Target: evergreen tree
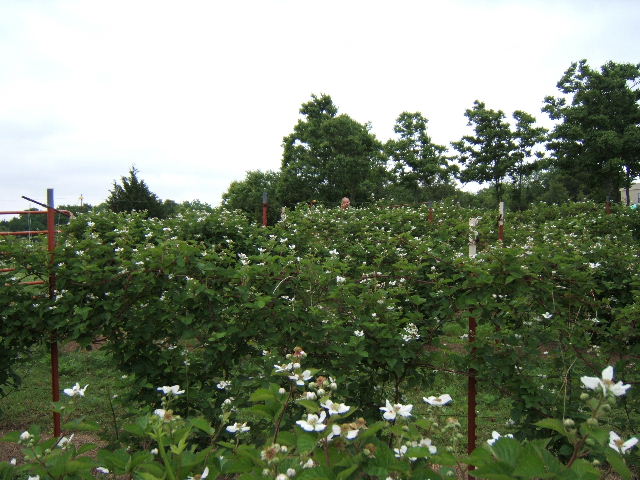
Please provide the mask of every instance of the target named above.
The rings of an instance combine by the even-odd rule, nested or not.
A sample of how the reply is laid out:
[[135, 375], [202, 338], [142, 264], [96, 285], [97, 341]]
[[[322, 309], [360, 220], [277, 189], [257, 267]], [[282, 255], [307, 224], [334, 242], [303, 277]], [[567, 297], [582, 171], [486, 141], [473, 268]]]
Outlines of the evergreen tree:
[[163, 204], [159, 198], [153, 193], [149, 189], [145, 182], [137, 177], [138, 172], [135, 167], [131, 167], [128, 177], [121, 177], [122, 186], [118, 184], [114, 181], [113, 187], [106, 202], [108, 208], [115, 212], [146, 211], [148, 217], [164, 218], [165, 214], [165, 209]]

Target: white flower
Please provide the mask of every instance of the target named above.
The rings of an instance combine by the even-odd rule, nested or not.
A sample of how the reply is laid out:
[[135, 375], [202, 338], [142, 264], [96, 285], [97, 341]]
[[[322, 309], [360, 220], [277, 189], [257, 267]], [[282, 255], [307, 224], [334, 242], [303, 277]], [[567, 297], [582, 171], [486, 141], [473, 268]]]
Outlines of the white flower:
[[630, 449], [638, 443], [638, 439], [635, 437], [630, 438], [625, 443], [614, 431], [610, 431], [609, 437], [610, 441], [609, 442], [609, 446], [613, 449], [622, 454], [626, 454], [626, 451]]
[[301, 420], [295, 421], [303, 430], [308, 431], [315, 431], [319, 432], [324, 430], [327, 426], [323, 423], [326, 417], [326, 412], [322, 411], [319, 416], [314, 414], [308, 414], [306, 420]]
[[308, 391], [310, 392], [305, 392], [304, 397], [307, 400], [314, 400], [317, 398], [317, 394], [314, 392]]
[[168, 395], [179, 395], [185, 392], [183, 391], [185, 390], [180, 390], [180, 386], [178, 385], [175, 385], [171, 386], [166, 386], [158, 387], [157, 390], [163, 392], [163, 394]]
[[289, 376], [288, 378], [296, 382], [296, 384], [300, 386], [304, 385], [306, 381], [310, 380], [312, 377], [310, 370], [305, 370], [301, 373], [293, 373], [295, 374]]
[[17, 462], [16, 458], [12, 458], [9, 463], [11, 464], [9, 465], [14, 465], [14, 467], [17, 463]]
[[285, 390], [282, 386], [281, 388], [279, 388], [278, 392], [281, 396], [282, 395], [286, 394], [286, 388]]
[[231, 386], [232, 381], [222, 380], [224, 381], [220, 381], [216, 386], [218, 389], [223, 390], [230, 386]]
[[288, 477], [292, 477], [296, 475], [296, 470], [292, 468], [288, 468], [286, 473]]
[[452, 401], [452, 397], [448, 394], [444, 394], [437, 397], [433, 396], [425, 397], [423, 397], [423, 400], [427, 403], [434, 406], [442, 406], [447, 404], [451, 402]]
[[274, 365], [274, 370], [275, 368], [276, 373], [287, 372], [292, 370], [293, 368], [293, 364], [291, 363], [284, 365]]
[[156, 448], [154, 448], [150, 450], [150, 453], [153, 455], [157, 455], [158, 453], [158, 449]]
[[40, 479], [39, 475], [37, 475], [33, 476], [29, 475], [27, 480], [40, 480]]
[[625, 385], [620, 381], [614, 384], [613, 379], [613, 367], [608, 365], [602, 372], [602, 378], [582, 376], [580, 381], [588, 388], [592, 390], [596, 390], [601, 387], [605, 396], [610, 391], [614, 396], [620, 396], [625, 394], [627, 389], [631, 386], [628, 384]]
[[200, 477], [201, 480], [203, 480], [207, 478], [209, 473], [209, 469], [207, 465], [203, 471], [203, 472]]
[[324, 402], [319, 404], [323, 407], [327, 409], [330, 416], [338, 414], [342, 414], [348, 412], [350, 408], [343, 403], [339, 404], [335, 403], [329, 399]]
[[397, 458], [403, 457], [406, 452], [407, 452], [408, 448], [406, 445], [402, 445], [401, 447], [393, 449]]
[[164, 419], [166, 414], [166, 410], [164, 409], [155, 409], [154, 412], [154, 414], [158, 416], [163, 419]]
[[67, 447], [71, 442], [72, 441], [75, 434], [71, 434], [69, 437], [63, 436], [58, 442], [57, 446], [63, 449]]
[[313, 468], [315, 465], [315, 464], [312, 458], [309, 458], [306, 462], [302, 463], [301, 461], [301, 465], [304, 470], [305, 469]]
[[96, 467], [96, 471], [99, 473], [105, 474], [109, 474], [110, 472], [107, 468], [99, 466], [100, 467]]
[[21, 442], [22, 441], [26, 441], [30, 440], [33, 436], [27, 431], [25, 431], [21, 433], [19, 438]]
[[383, 411], [383, 418], [390, 420], [395, 420], [397, 415], [404, 417], [410, 417], [413, 405], [409, 404], [408, 405], [396, 404], [392, 404], [386, 399], [386, 406], [379, 409]]
[[231, 433], [245, 432], [250, 430], [250, 427], [246, 425], [246, 421], [245, 423], [239, 423], [237, 422], [233, 424], [226, 427], [226, 430]]
[[[491, 446], [493, 446], [497, 440], [503, 437], [500, 433], [496, 432], [498, 431], [493, 431], [492, 434], [492, 438], [486, 441]], [[513, 438], [513, 434], [506, 434], [504, 437], [507, 438]]]
[[83, 396], [85, 395], [85, 391], [88, 386], [88, 383], [84, 388], [80, 388], [80, 387], [79, 383], [77, 383], [71, 388], [67, 388], [63, 390], [65, 394], [72, 397], [77, 396]]
[[431, 439], [427, 438], [422, 438], [419, 443], [420, 448], [421, 447], [427, 447], [432, 455], [435, 455], [437, 452], [437, 447], [433, 445]]
[[548, 320], [549, 319], [553, 316], [550, 312], [545, 312], [542, 316], [546, 319]]
[[363, 337], [364, 335], [364, 331], [360, 330], [355, 330], [354, 333], [355, 336], [359, 337]]
[[336, 278], [336, 282], [337, 284], [341, 284], [346, 282], [346, 278], [341, 276], [337, 276]]
[[331, 433], [326, 437], [329, 441], [335, 436], [343, 436], [350, 440], [355, 439], [360, 431], [356, 428], [349, 428], [350, 424], [341, 425], [333, 424], [331, 427]]
[[276, 476], [276, 480], [288, 480], [288, 476], [286, 474], [282, 473]]

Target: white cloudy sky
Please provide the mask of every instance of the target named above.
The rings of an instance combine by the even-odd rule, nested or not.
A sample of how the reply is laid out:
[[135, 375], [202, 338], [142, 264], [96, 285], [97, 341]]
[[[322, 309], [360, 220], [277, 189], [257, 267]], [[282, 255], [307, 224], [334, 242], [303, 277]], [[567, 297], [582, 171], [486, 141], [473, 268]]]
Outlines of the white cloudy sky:
[[391, 138], [396, 117], [403, 111], [420, 111], [430, 120], [429, 133], [437, 143], [448, 144], [468, 132], [464, 112], [477, 98], [508, 113], [521, 108], [546, 121], [540, 110], [544, 96], [557, 94], [555, 84], [572, 62], [585, 58], [595, 68], [608, 61], [640, 63], [640, 3], [636, 0], [540, 0], [523, 1], [475, 0], [432, 1], [428, 0], [235, 0], [173, 0], [0, 0], [0, 211], [32, 207], [19, 197], [23, 195], [44, 201], [47, 187], [55, 187], [56, 203], [77, 204], [81, 193], [89, 204], [104, 202], [112, 185], [134, 164], [150, 187], [160, 198], [180, 201], [196, 199], [216, 205], [232, 180], [243, 180], [246, 170], [276, 170], [280, 167], [282, 138], [293, 130], [301, 104], [313, 94], [329, 93], [341, 111], [361, 122], [370, 122], [379, 140]]

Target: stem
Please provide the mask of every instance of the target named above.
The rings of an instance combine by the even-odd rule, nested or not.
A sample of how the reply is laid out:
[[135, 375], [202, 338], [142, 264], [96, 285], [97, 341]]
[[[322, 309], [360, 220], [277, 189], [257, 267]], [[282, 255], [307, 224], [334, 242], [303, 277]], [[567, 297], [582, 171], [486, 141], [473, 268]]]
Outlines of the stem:
[[167, 475], [170, 480], [176, 480], [175, 475], [172, 469], [168, 458], [165, 451], [163, 440], [163, 434], [160, 428], [157, 433], [158, 450], [164, 464]]
[[291, 386], [288, 397], [287, 398], [280, 412], [280, 414], [276, 422], [274, 434], [273, 443], [276, 443], [279, 434], [281, 423], [283, 419], [284, 413], [293, 393], [293, 386]]
[[108, 395], [109, 404], [112, 416], [114, 429], [115, 433], [116, 441], [119, 441], [119, 430], [117, 422], [117, 419], [113, 405], [111, 392], [109, 388], [107, 389]]

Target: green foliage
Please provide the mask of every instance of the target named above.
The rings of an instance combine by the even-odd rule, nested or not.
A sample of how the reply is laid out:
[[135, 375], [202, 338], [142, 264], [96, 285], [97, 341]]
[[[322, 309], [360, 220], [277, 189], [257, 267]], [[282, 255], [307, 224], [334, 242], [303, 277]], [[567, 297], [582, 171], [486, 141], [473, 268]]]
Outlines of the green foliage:
[[[106, 201], [108, 208], [114, 212], [123, 212], [146, 211], [147, 217], [164, 218], [166, 213], [165, 205], [161, 201], [155, 194], [151, 192], [145, 182], [137, 177], [138, 172], [135, 167], [131, 167], [128, 177], [121, 177], [122, 186], [118, 184], [114, 181], [113, 187]], [[166, 204], [167, 209], [172, 210], [174, 206], [171, 204]]]
[[281, 189], [278, 195], [284, 205], [291, 206], [299, 202], [308, 202], [314, 200], [324, 203], [338, 202], [343, 196], [349, 196], [353, 202], [369, 201], [381, 190], [385, 175], [382, 145], [369, 130], [368, 126], [360, 124], [345, 114], [337, 115], [337, 109], [328, 95], [318, 96], [312, 95], [311, 101], [302, 105], [300, 112], [304, 118], [298, 121], [291, 135], [284, 138], [284, 148], [281, 172]]
[[[630, 480], [633, 474], [626, 461], [638, 438], [622, 439], [606, 423], [617, 400], [630, 387], [619, 381], [614, 384], [612, 367], [607, 367], [600, 378], [583, 376], [581, 382], [589, 391], [582, 394], [586, 417], [578, 420], [549, 418], [536, 422], [546, 438], [527, 440], [493, 432], [492, 437], [467, 456], [453, 454], [463, 437], [458, 419], [450, 417], [442, 423], [441, 417], [447, 414], [447, 398], [439, 404], [425, 398], [426, 406], [385, 402], [371, 418], [355, 417], [359, 407], [350, 400], [345, 404], [341, 385], [332, 378], [316, 374], [319, 370], [308, 365], [307, 353], [298, 346], [284, 358], [278, 358], [275, 370], [263, 377], [264, 386], [254, 391], [247, 408], [239, 408], [232, 397], [224, 402], [213, 422], [197, 416], [182, 416], [179, 409], [180, 401], [187, 392], [178, 385], [157, 387], [162, 394], [159, 408], [138, 418], [126, 427], [128, 448], [101, 448], [96, 457], [87, 455], [96, 445], [75, 446], [72, 435], [47, 439], [37, 427], [9, 434], [0, 440], [21, 444], [25, 458], [22, 463], [0, 463], [0, 476], [11, 480], [26, 475], [47, 479], [72, 479], [108, 475], [147, 479], [224, 478], [234, 475], [244, 478], [274, 478], [278, 480], [332, 478], [342, 480], [365, 477], [406, 479], [423, 478], [442, 479], [463, 474], [471, 466], [475, 478], [498, 479], [600, 479], [607, 464], [625, 480]], [[65, 389], [70, 398], [58, 408], [69, 415], [83, 401], [84, 391]], [[560, 442], [572, 452], [567, 460], [550, 446], [552, 441]], [[69, 422], [68, 432], [83, 422]]]
[[550, 115], [551, 119], [560, 121], [553, 130], [548, 147], [554, 154], [554, 162], [558, 169], [566, 173], [567, 187], [575, 200], [582, 193], [591, 199], [602, 201], [608, 196], [618, 199], [618, 188], [629, 187], [633, 179], [640, 174], [640, 159], [637, 154], [640, 144], [640, 91], [637, 86], [640, 75], [640, 65], [609, 62], [602, 66], [599, 71], [591, 68], [584, 59], [571, 65], [557, 85], [563, 96], [546, 98], [544, 110]]
[[227, 191], [222, 195], [222, 205], [231, 210], [240, 210], [246, 213], [248, 217], [257, 223], [262, 225], [263, 217], [263, 193], [267, 191], [268, 209], [267, 216], [269, 225], [279, 221], [282, 204], [278, 196], [279, 190], [280, 174], [272, 171], [263, 172], [259, 171], [248, 171], [244, 180], [232, 182]]
[[396, 121], [394, 132], [400, 137], [395, 140], [389, 140], [385, 145], [385, 150], [391, 163], [394, 190], [402, 190], [393, 193], [396, 200], [413, 202], [438, 200], [442, 198], [442, 192], [450, 192], [451, 188], [452, 176], [456, 170], [455, 166], [449, 165], [448, 160], [445, 155], [446, 147], [433, 144], [427, 133], [426, 126], [428, 121], [422, 114], [403, 112]]
[[468, 119], [468, 125], [474, 127], [475, 136], [465, 135], [460, 141], [451, 143], [459, 153], [457, 158], [465, 167], [462, 171], [460, 177], [463, 182], [475, 181], [481, 183], [489, 182], [495, 190], [496, 200], [500, 202], [503, 198], [505, 179], [512, 178], [521, 189], [523, 178], [533, 172], [538, 167], [530, 161], [535, 146], [543, 140], [545, 129], [534, 127], [535, 118], [525, 112], [515, 111], [513, 115], [516, 125], [514, 131], [508, 123], [503, 112], [487, 109], [484, 103], [476, 100], [472, 109], [466, 110], [465, 115]]

